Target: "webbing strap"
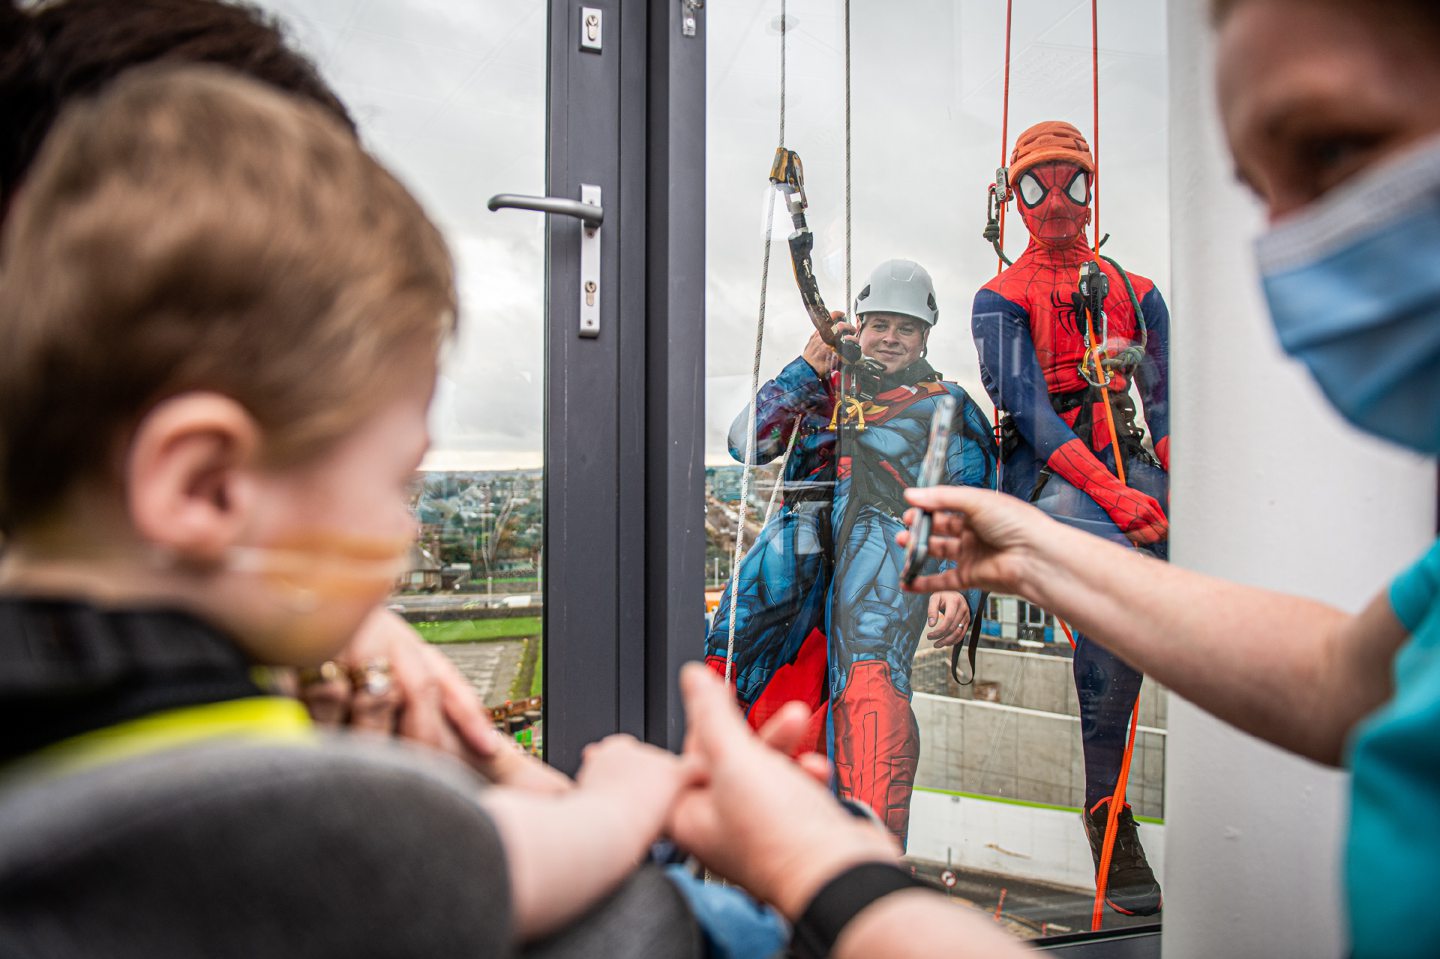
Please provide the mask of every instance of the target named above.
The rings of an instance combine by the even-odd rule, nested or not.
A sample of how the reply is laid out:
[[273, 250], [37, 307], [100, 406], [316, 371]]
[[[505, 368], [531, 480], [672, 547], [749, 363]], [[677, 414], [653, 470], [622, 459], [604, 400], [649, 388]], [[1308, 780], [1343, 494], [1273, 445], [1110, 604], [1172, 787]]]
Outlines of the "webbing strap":
[[[978, 609], [972, 611], [971, 621], [964, 641], [952, 647], [951, 662], [950, 668], [952, 679], [959, 685], [968, 685], [975, 680], [978, 641], [982, 628], [989, 592], [981, 591], [978, 602]], [[968, 671], [962, 679], [960, 665], [963, 654], [968, 661]]]

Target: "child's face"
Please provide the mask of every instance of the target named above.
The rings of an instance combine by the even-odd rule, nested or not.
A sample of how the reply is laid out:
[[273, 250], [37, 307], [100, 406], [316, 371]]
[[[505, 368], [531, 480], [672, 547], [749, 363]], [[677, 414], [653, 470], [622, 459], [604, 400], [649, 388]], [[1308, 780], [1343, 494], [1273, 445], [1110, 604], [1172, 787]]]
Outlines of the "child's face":
[[433, 363], [359, 428], [319, 458], [302, 466], [269, 472], [260, 481], [255, 525], [235, 551], [235, 564], [256, 594], [255, 621], [242, 625], [242, 643], [257, 661], [280, 665], [312, 665], [329, 658], [351, 638], [360, 624], [392, 591], [415, 537], [415, 521], [409, 509], [409, 489], [428, 443], [426, 421], [435, 379]]

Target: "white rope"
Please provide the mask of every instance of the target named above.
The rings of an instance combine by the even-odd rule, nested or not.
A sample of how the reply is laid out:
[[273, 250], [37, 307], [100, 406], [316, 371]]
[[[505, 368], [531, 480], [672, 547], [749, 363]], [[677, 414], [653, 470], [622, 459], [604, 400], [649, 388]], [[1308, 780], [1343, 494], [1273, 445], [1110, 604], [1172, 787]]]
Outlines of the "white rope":
[[747, 502], [751, 477], [754, 468], [759, 374], [763, 344], [765, 311], [774, 214], [773, 195], [767, 213], [761, 288], [756, 340], [753, 359], [748, 419], [749, 427], [736, 514], [735, 540], [730, 577], [730, 605], [728, 619], [725, 679], [727, 684], [732, 681], [739, 578], [739, 566], [744, 553], [743, 543]]
[[844, 166], [845, 176], [845, 282], [846, 298], [845, 305], [846, 319], [854, 321], [850, 314], [854, 309], [852, 282], [853, 269], [852, 262], [852, 140], [851, 77], [851, 15], [850, 0], [845, 0], [844, 7], [844, 102], [845, 148]]
[[783, 146], [785, 141], [786, 113], [787, 57], [788, 35], [787, 0], [781, 0], [781, 16], [780, 20], [781, 48], [779, 103], [779, 136], [778, 145]]
[[[748, 495], [754, 466], [758, 412], [757, 408], [772, 241], [775, 201], [775, 192], [767, 185], [767, 209], [761, 284], [747, 421], [749, 425], [736, 516], [735, 540], [730, 573], [730, 603], [727, 627], [727, 646], [724, 681], [728, 684], [732, 681], [739, 580], [739, 566], [744, 553], [744, 534]], [[785, 134], [786, 64], [788, 25], [786, 19], [786, 0], [781, 0], [781, 16], [780, 20], [781, 46], [779, 124], [779, 145], [783, 147]]]
[[774, 514], [784, 482], [788, 466], [788, 462], [794, 449], [803, 419], [803, 414], [796, 416], [787, 445], [785, 452], [781, 460], [775, 482], [768, 502], [763, 526], [768, 525]]

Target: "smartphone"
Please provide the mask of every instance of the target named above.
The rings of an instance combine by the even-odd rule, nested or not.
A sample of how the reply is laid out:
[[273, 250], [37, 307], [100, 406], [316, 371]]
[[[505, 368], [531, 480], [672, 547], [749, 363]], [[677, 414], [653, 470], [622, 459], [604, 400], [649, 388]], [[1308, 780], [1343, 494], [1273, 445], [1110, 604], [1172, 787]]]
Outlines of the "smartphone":
[[[952, 422], [956, 406], [954, 398], [947, 393], [938, 399], [931, 420], [928, 444], [915, 485], [919, 487], [937, 486], [943, 480]], [[909, 539], [905, 554], [902, 582], [907, 586], [918, 576], [928, 557], [929, 541], [932, 528], [932, 515], [927, 511], [919, 510], [909, 528]]]

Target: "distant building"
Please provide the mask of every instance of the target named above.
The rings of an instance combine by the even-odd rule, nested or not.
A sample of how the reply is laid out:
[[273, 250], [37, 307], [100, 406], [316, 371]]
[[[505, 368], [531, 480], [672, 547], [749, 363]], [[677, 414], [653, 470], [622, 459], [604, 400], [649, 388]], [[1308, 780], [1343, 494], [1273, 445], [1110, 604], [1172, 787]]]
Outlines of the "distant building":
[[742, 468], [738, 466], [723, 466], [719, 467], [707, 467], [705, 471], [707, 494], [723, 502], [732, 503], [739, 501], [742, 472]]
[[409, 553], [408, 572], [402, 575], [397, 584], [398, 590], [410, 592], [432, 592], [442, 587], [442, 566], [428, 549], [418, 543], [411, 546]]

